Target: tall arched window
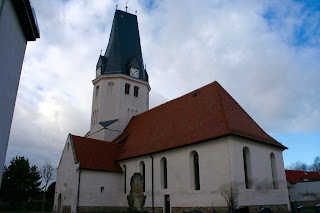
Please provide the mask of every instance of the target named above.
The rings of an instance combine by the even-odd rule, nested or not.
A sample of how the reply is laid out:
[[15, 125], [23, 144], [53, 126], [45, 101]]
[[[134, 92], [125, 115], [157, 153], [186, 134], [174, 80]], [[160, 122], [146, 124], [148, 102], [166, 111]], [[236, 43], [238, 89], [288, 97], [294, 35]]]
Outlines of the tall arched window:
[[127, 169], [126, 165], [123, 165], [122, 169], [123, 171], [123, 182], [124, 192], [126, 195], [126, 190], [127, 176]]
[[161, 166], [160, 168], [161, 182], [161, 187], [162, 189], [166, 189], [168, 188], [167, 183], [167, 161], [165, 157], [163, 157], [160, 162]]
[[243, 150], [243, 159], [244, 167], [245, 181], [246, 189], [251, 189], [253, 188], [252, 173], [251, 160], [250, 156], [250, 152], [248, 148], [249, 147], [244, 147]]
[[279, 184], [278, 180], [277, 171], [276, 161], [274, 153], [272, 153], [270, 154], [271, 168], [272, 174], [273, 184], [273, 188], [275, 189], [279, 189]]
[[191, 189], [196, 190], [200, 190], [200, 180], [199, 163], [199, 157], [197, 152], [196, 151], [192, 151], [190, 154], [189, 160], [190, 162], [190, 181]]
[[145, 165], [143, 161], [141, 161], [139, 167], [140, 172], [143, 177], [143, 192], [145, 192]]

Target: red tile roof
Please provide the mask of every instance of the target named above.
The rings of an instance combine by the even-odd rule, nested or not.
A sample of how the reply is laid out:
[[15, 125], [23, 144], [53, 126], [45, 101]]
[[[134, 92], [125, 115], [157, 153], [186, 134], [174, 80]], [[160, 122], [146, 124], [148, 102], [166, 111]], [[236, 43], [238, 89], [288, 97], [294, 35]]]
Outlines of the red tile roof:
[[76, 157], [77, 162], [80, 162], [80, 168], [85, 169], [105, 171], [116, 172], [122, 172], [121, 168], [118, 163], [115, 162], [116, 156], [118, 154], [120, 146], [109, 142], [92, 139], [79, 136], [71, 135]]
[[309, 179], [307, 180], [312, 181], [316, 180], [320, 181], [320, 173], [316, 172], [304, 171], [286, 170], [285, 169], [286, 177], [287, 181], [293, 184], [299, 182], [306, 182], [302, 179]]
[[[263, 131], [257, 124], [241, 107], [220, 85], [217, 81], [192, 92], [154, 108], [132, 118], [122, 134], [112, 142], [103, 141], [72, 135], [73, 142], [77, 159], [80, 163], [80, 168], [107, 171], [121, 172], [121, 168], [115, 161], [149, 154], [192, 144], [215, 138], [231, 135], [235, 135], [253, 140], [262, 143], [278, 147], [285, 150], [286, 148]], [[116, 143], [127, 136], [122, 145]]]
[[281, 144], [264, 132], [257, 124], [241, 107], [220, 85], [217, 81], [210, 84], [183, 96], [168, 102], [132, 118], [123, 133], [113, 143], [115, 144], [128, 133], [129, 135], [124, 143], [123, 151], [119, 153], [118, 160], [139, 156], [187, 145], [223, 136], [232, 135], [236, 135], [281, 148], [282, 150], [287, 148]]

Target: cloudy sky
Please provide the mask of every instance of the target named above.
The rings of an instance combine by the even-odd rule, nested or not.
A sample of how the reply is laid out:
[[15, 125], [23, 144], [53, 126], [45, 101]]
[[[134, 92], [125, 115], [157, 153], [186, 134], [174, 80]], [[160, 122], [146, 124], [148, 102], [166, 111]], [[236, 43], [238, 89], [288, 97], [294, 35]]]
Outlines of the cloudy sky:
[[[183, 0], [140, 1], [129, 0], [128, 5], [128, 12], [133, 13], [137, 10], [143, 56], [147, 67], [151, 87], [150, 104], [153, 107], [215, 81], [219, 82], [262, 128], [273, 137], [290, 149], [284, 151], [285, 166], [297, 160], [310, 164], [319, 153], [320, 133], [320, 4], [318, 0], [258, 0], [220, 0], [195, 1]], [[85, 135], [89, 129], [93, 85], [91, 81], [95, 78], [95, 67], [101, 50], [105, 52], [117, 3], [118, 9], [125, 10], [126, 1], [96, 0], [32, 0], [36, 13], [41, 35], [37, 41], [28, 43], [19, 87], [6, 160], [6, 165], [15, 156], [25, 156], [34, 164], [40, 166], [48, 161], [57, 166], [68, 134]]]

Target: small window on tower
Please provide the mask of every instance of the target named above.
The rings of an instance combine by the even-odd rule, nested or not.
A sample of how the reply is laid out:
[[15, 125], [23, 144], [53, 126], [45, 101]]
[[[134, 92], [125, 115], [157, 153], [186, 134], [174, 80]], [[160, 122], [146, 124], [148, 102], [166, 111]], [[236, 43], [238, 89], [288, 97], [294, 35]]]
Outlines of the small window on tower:
[[138, 97], [138, 95], [139, 87], [135, 86], [134, 87], [134, 96], [137, 97]]
[[125, 87], [125, 94], [129, 94], [130, 90], [130, 84], [127, 84], [126, 82]]
[[97, 86], [96, 89], [96, 98], [98, 96], [99, 90], [99, 86]]
[[114, 85], [114, 82], [110, 82], [108, 83], [107, 94], [112, 94], [113, 89]]

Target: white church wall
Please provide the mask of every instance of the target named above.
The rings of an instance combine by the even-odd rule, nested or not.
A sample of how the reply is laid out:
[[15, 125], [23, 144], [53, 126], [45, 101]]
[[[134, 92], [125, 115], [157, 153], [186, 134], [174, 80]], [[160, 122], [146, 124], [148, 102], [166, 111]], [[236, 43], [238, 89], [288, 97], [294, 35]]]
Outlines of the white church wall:
[[57, 171], [57, 176], [55, 192], [54, 201], [54, 205], [53, 209], [58, 212], [58, 198], [61, 193], [61, 211], [63, 206], [66, 206], [63, 208], [71, 208], [72, 213], [76, 211], [77, 201], [78, 178], [78, 172], [79, 164], [75, 164], [74, 152], [72, 148], [72, 144], [70, 135], [67, 139]]
[[[154, 202], [155, 207], [164, 207], [164, 195], [170, 195], [170, 203], [172, 207], [185, 207], [196, 206], [201, 207], [205, 206], [209, 207], [213, 206], [226, 206], [224, 199], [221, 194], [224, 188], [230, 184], [230, 175], [228, 149], [228, 139], [224, 138], [205, 143], [197, 144], [152, 155], [154, 159]], [[130, 179], [135, 172], [139, 172], [139, 163], [144, 160], [146, 173], [146, 190], [145, 194], [147, 197], [145, 205], [147, 207], [152, 207], [152, 183], [151, 174], [152, 159], [148, 156], [144, 156], [120, 162], [121, 166], [126, 165], [127, 169], [127, 191], [126, 195], [128, 195], [130, 191]], [[195, 151], [199, 154], [200, 177], [200, 191], [191, 188], [190, 177], [190, 164], [189, 159], [191, 151]], [[167, 158], [167, 169], [168, 189], [161, 189], [160, 163], [162, 157]], [[128, 205], [125, 194], [120, 200], [121, 205]]]
[[[239, 206], [276, 205], [289, 205], [282, 155], [282, 150], [274, 147], [232, 137], [227, 137], [220, 139], [211, 141], [172, 150], [152, 155], [154, 160], [154, 202], [155, 207], [164, 207], [164, 195], [170, 195], [170, 203], [171, 207], [199, 207], [226, 206], [226, 202], [220, 193], [229, 189], [232, 184], [235, 184], [236, 189], [239, 194]], [[142, 160], [145, 164], [146, 182], [146, 189], [145, 194], [147, 197], [145, 207], [152, 207], [152, 195], [151, 164], [152, 160], [150, 156], [144, 156], [122, 161], [120, 162], [121, 166], [126, 165], [127, 171], [127, 193], [120, 197], [120, 206], [128, 206], [126, 197], [130, 192], [130, 179], [134, 172], [139, 172], [139, 165]], [[192, 151], [196, 151], [199, 155], [200, 177], [200, 190], [195, 190], [191, 189], [190, 178], [190, 173], [189, 156]], [[244, 177], [243, 156], [242, 151], [244, 147], [248, 147], [250, 151], [251, 156], [253, 183], [253, 189], [246, 189], [244, 181]], [[167, 165], [168, 189], [161, 189], [160, 162], [162, 157], [166, 157]], [[270, 154], [274, 153], [276, 161], [277, 173], [279, 185], [279, 189], [273, 189]], [[124, 188], [123, 183], [121, 183], [123, 189]]]
[[[232, 176], [232, 180], [236, 189], [239, 194], [238, 198], [239, 206], [256, 205], [272, 205], [287, 204], [289, 209], [288, 194], [284, 167], [283, 163], [282, 150], [278, 148], [247, 140], [233, 137], [230, 144], [230, 157]], [[246, 189], [245, 180], [244, 167], [243, 152], [244, 147], [248, 148], [250, 152], [252, 172], [252, 179], [253, 185], [252, 189]], [[274, 189], [273, 184], [271, 161], [270, 157], [271, 153], [274, 153], [276, 164], [276, 171], [279, 185], [279, 189]]]
[[86, 170], [81, 170], [80, 189], [79, 206], [119, 206], [119, 194], [121, 185], [120, 185], [122, 173], [109, 172], [98, 171]]

